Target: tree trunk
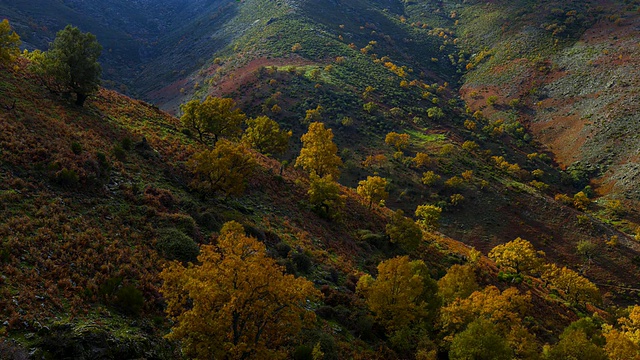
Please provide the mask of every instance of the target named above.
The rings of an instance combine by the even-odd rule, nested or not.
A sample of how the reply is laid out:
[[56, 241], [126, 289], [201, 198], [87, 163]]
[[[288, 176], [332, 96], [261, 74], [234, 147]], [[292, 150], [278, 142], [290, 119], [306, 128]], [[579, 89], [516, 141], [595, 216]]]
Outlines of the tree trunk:
[[76, 105], [82, 107], [88, 96], [86, 94], [80, 93], [75, 94], [77, 95]]

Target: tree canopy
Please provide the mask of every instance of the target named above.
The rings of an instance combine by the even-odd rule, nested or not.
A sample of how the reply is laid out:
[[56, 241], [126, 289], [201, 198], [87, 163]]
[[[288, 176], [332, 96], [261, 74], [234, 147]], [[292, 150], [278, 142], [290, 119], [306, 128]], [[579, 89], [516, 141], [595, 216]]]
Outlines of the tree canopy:
[[278, 123], [266, 116], [259, 116], [259, 117], [246, 120], [248, 127], [245, 131], [242, 137], [242, 141], [258, 151], [266, 155], [279, 154], [284, 153], [287, 149], [289, 145], [289, 140], [292, 135], [292, 131], [281, 130]]
[[492, 249], [488, 255], [497, 265], [500, 269], [506, 272], [520, 274], [520, 273], [529, 274], [533, 272], [537, 272], [540, 266], [544, 252], [540, 251], [536, 251], [532, 244], [528, 240], [518, 238], [508, 243], [499, 245]]
[[6, 65], [11, 63], [19, 53], [19, 47], [21, 42], [19, 36], [12, 30], [8, 20], [4, 19], [0, 24], [0, 65]]
[[368, 176], [366, 180], [363, 180], [358, 183], [357, 193], [364, 198], [367, 202], [370, 209], [373, 203], [377, 203], [381, 201], [386, 199], [389, 195], [386, 189], [388, 183], [387, 179], [377, 176]]
[[244, 190], [246, 180], [253, 170], [255, 166], [255, 161], [244, 145], [225, 140], [221, 140], [212, 150], [207, 150], [194, 154], [188, 162], [187, 165], [197, 177], [192, 186], [196, 188], [213, 192], [221, 191], [228, 195], [232, 194], [234, 195], [241, 194]]
[[168, 337], [182, 342], [183, 350], [186, 356], [197, 359], [223, 358], [228, 359], [280, 359], [287, 355], [285, 346], [295, 338], [303, 327], [313, 323], [315, 315], [304, 308], [306, 301], [317, 299], [319, 294], [310, 281], [282, 273], [284, 269], [266, 254], [265, 246], [254, 238], [246, 236], [242, 226], [235, 221], [224, 224], [216, 246], [208, 245], [202, 246], [199, 258], [200, 265], [189, 264], [188, 268], [177, 262], [171, 263], [161, 274], [163, 282], [161, 290], [167, 302], [166, 312], [175, 323]]
[[64, 91], [69, 91], [76, 94], [76, 104], [82, 106], [89, 95], [97, 91], [99, 87], [102, 69], [97, 60], [103, 51], [94, 34], [81, 32], [77, 27], [67, 25], [64, 29], [59, 31], [49, 50], [43, 55], [41, 67], [44, 73], [49, 77]]
[[331, 129], [327, 129], [323, 123], [319, 122], [314, 122], [309, 125], [308, 132], [301, 137], [303, 145], [295, 165], [296, 167], [300, 167], [311, 174], [312, 173], [322, 177], [326, 175], [331, 175], [336, 180], [339, 176], [339, 169], [343, 164], [341, 159], [337, 154], [338, 149], [333, 140], [334, 135]]
[[392, 243], [397, 243], [407, 251], [413, 251], [419, 246], [423, 235], [422, 231], [419, 225], [417, 225], [415, 221], [405, 216], [403, 210], [397, 209], [392, 215], [389, 222], [386, 226], [386, 233], [389, 237]]
[[363, 295], [370, 310], [374, 313], [377, 320], [389, 331], [398, 331], [414, 322], [419, 321], [428, 316], [430, 312], [440, 304], [435, 294], [437, 290], [436, 282], [430, 278], [428, 269], [423, 261], [419, 260], [410, 261], [408, 256], [402, 256], [383, 261], [378, 266], [378, 275], [375, 279], [368, 274], [361, 277], [357, 285], [357, 292]]
[[204, 134], [212, 135], [216, 144], [221, 137], [232, 139], [237, 138], [241, 133], [241, 126], [247, 117], [241, 110], [236, 107], [235, 101], [229, 98], [220, 98], [209, 96], [202, 102], [198, 99], [194, 99], [180, 106], [182, 112], [181, 121], [183, 125], [188, 129], [196, 132], [200, 140], [204, 142]]

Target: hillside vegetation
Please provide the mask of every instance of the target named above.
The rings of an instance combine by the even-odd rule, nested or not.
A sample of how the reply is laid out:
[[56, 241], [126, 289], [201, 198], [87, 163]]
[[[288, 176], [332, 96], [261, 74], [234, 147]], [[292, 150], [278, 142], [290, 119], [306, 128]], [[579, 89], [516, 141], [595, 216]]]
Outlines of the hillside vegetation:
[[[640, 260], [634, 150], [635, 47], [631, 33], [638, 20], [638, 4], [531, 2], [410, 2], [282, 0], [191, 2], [181, 8], [172, 2], [95, 3], [42, 2], [39, 7], [0, 3], [21, 35], [29, 17], [38, 24], [42, 9], [52, 9], [52, 24], [75, 21], [104, 39], [103, 23], [119, 18], [114, 44], [103, 43], [107, 85], [124, 84], [157, 106], [101, 88], [80, 107], [39, 68], [40, 52], [11, 53], [0, 64], [0, 358], [132, 358], [455, 359], [487, 357], [496, 359], [633, 358], [640, 355], [637, 333], [638, 299]], [[27, 47], [40, 46], [54, 33], [37, 25], [26, 39]], [[270, 143], [259, 139], [269, 131], [278, 138]], [[223, 123], [205, 123], [208, 115]]]

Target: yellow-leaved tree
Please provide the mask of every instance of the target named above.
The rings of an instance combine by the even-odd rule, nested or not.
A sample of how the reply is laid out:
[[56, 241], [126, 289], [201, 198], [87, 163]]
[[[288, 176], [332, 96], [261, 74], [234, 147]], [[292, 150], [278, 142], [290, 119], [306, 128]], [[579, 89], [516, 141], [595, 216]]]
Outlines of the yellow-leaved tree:
[[420, 260], [410, 261], [408, 256], [402, 256], [383, 261], [378, 266], [378, 277], [374, 279], [371, 275], [363, 275], [357, 283], [357, 292], [363, 295], [370, 310], [374, 313], [376, 320], [380, 323], [390, 332], [399, 331], [414, 323], [429, 317], [439, 305], [439, 301], [435, 295], [437, 288], [435, 281], [431, 279], [427, 267], [424, 262]]
[[418, 248], [422, 240], [423, 236], [422, 230], [416, 222], [409, 218], [404, 216], [404, 212], [398, 208], [391, 216], [389, 222], [386, 226], [386, 234], [388, 235], [391, 242], [399, 244], [404, 250], [411, 252]]
[[591, 303], [598, 304], [602, 301], [601, 296], [597, 286], [587, 279], [576, 272], [566, 267], [559, 268], [554, 264], [547, 266], [541, 278], [546, 281], [552, 286], [560, 290], [564, 298], [572, 303], [581, 304]]
[[540, 351], [539, 345], [532, 334], [522, 325], [522, 320], [531, 306], [531, 298], [530, 294], [522, 295], [516, 288], [508, 288], [502, 292], [494, 286], [489, 286], [481, 291], [475, 291], [467, 298], [457, 298], [448, 305], [441, 308], [440, 321], [446, 343], [455, 340], [457, 334], [461, 334], [467, 326], [477, 320], [482, 319], [488, 320], [495, 325], [495, 330], [504, 337], [518, 359], [531, 359], [536, 358]]
[[236, 108], [236, 104], [234, 100], [227, 98], [218, 98], [209, 96], [202, 103], [199, 99], [194, 99], [180, 106], [183, 115], [180, 119], [183, 125], [188, 129], [197, 132], [200, 141], [204, 141], [204, 134], [212, 134], [215, 144], [221, 137], [234, 138], [240, 135], [241, 131], [241, 126], [247, 117], [243, 112]]
[[307, 301], [316, 299], [320, 296], [313, 284], [305, 279], [283, 274], [285, 270], [266, 254], [265, 246], [254, 238], [246, 236], [242, 225], [236, 222], [230, 222], [223, 225], [217, 246], [202, 245], [198, 266], [191, 264], [185, 268], [181, 263], [173, 262], [161, 272], [163, 283], [161, 290], [167, 303], [167, 314], [175, 324], [167, 338], [181, 341], [186, 357], [197, 359], [281, 359], [286, 357], [286, 347], [299, 333], [303, 326], [313, 324], [316, 315], [304, 307]]
[[496, 246], [489, 252], [488, 257], [492, 259], [501, 270], [508, 273], [523, 274], [530, 274], [538, 271], [542, 263], [542, 259], [544, 252], [540, 251], [536, 251], [532, 244], [528, 241], [519, 237], [510, 242]]
[[606, 345], [604, 349], [611, 360], [640, 360], [640, 306], [635, 305], [628, 309], [629, 315], [618, 319], [619, 330], [608, 324], [603, 325], [603, 334], [606, 339]]
[[357, 188], [357, 193], [364, 198], [367, 202], [370, 209], [375, 201], [377, 203], [386, 199], [389, 195], [386, 189], [388, 182], [386, 179], [378, 176], [368, 176], [366, 180], [360, 181]]
[[11, 28], [8, 20], [4, 19], [0, 24], [0, 65], [10, 64], [20, 52], [19, 48], [20, 44], [20, 38]]
[[331, 129], [326, 129], [324, 124], [320, 122], [314, 122], [309, 125], [308, 132], [301, 137], [303, 145], [295, 165], [296, 167], [300, 167], [311, 174], [314, 174], [320, 177], [330, 175], [336, 180], [339, 176], [339, 169], [343, 164], [341, 159], [337, 154], [338, 149], [333, 140], [334, 135]]
[[473, 292], [477, 291], [479, 287], [476, 278], [475, 270], [469, 265], [461, 265], [455, 264], [449, 268], [445, 276], [438, 280], [438, 293], [442, 299], [444, 304], [449, 304], [455, 300], [468, 298]]
[[255, 161], [247, 149], [241, 144], [234, 143], [226, 140], [221, 140], [216, 144], [215, 148], [211, 150], [207, 150], [194, 154], [188, 162], [187, 165], [196, 176], [192, 186], [198, 189], [210, 191], [213, 193], [221, 191], [228, 195], [233, 194], [240, 194], [244, 191], [246, 179], [253, 171], [255, 167]]
[[385, 143], [392, 146], [396, 148], [397, 151], [402, 151], [409, 146], [410, 136], [409, 134], [400, 134], [395, 132], [391, 132], [386, 135], [385, 139]]
[[340, 210], [344, 207], [346, 200], [346, 196], [341, 195], [339, 184], [334, 181], [331, 175], [320, 177], [312, 173], [310, 177], [310, 187], [308, 191], [309, 201], [316, 213], [322, 217], [329, 219], [335, 219], [339, 214]]
[[259, 116], [259, 117], [247, 120], [246, 122], [248, 127], [242, 137], [242, 141], [265, 155], [279, 154], [284, 153], [287, 149], [289, 144], [289, 140], [292, 135], [292, 131], [281, 130], [278, 123], [266, 116]]

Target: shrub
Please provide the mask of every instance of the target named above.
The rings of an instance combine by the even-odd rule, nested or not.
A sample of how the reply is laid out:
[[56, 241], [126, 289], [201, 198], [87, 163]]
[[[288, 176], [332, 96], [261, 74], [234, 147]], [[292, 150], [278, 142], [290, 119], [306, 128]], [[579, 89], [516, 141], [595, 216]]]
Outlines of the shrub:
[[126, 153], [124, 149], [119, 145], [115, 145], [113, 148], [112, 152], [115, 158], [120, 161], [125, 161], [126, 159]]
[[199, 247], [192, 239], [181, 231], [176, 229], [164, 229], [159, 232], [159, 238], [156, 245], [157, 250], [166, 258], [170, 260], [178, 260], [184, 262], [195, 262], [199, 253]]
[[124, 137], [121, 142], [121, 146], [124, 150], [128, 151], [132, 150], [133, 146], [133, 142], [131, 138], [127, 137]]
[[307, 273], [311, 267], [312, 263], [311, 259], [306, 253], [302, 252], [296, 252], [296, 253], [292, 255], [292, 260], [297, 270], [304, 273]]
[[57, 173], [56, 172], [55, 178], [55, 182], [64, 187], [71, 188], [76, 187], [80, 181], [79, 176], [75, 170], [71, 169], [64, 168]]
[[131, 285], [125, 285], [118, 290], [115, 297], [114, 305], [121, 311], [126, 315], [137, 316], [139, 315], [143, 307], [144, 303], [144, 299], [143, 295], [141, 291], [135, 287]]
[[294, 352], [293, 357], [294, 360], [313, 360], [313, 354], [312, 356], [313, 351], [312, 347], [304, 344], [297, 347]]
[[80, 143], [76, 142], [72, 142], [71, 147], [72, 152], [76, 155], [80, 155], [82, 152], [82, 146]]

